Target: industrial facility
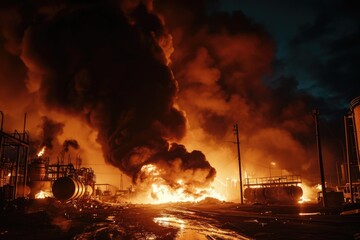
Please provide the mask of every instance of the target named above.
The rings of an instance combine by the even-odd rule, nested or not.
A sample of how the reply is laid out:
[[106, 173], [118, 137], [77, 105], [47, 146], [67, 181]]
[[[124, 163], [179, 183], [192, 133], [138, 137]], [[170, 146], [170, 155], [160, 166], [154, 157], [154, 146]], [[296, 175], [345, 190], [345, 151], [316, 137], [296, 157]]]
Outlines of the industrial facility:
[[[94, 171], [90, 168], [80, 167], [80, 160], [76, 159], [74, 164], [69, 160], [66, 164], [63, 158], [57, 159], [57, 163], [51, 162], [49, 158], [44, 155], [45, 147], [43, 147], [35, 157], [29, 157], [29, 136], [26, 130], [26, 114], [24, 118], [24, 126], [21, 132], [16, 130], [12, 133], [8, 133], [3, 130], [4, 120], [4, 114], [0, 110], [0, 198], [3, 202], [22, 197], [33, 198], [31, 199], [50, 197], [63, 201], [93, 197], [102, 200], [115, 202], [119, 199], [129, 199], [133, 190], [126, 191], [107, 184], [96, 183], [96, 177]], [[351, 101], [349, 114], [344, 117], [344, 125], [346, 145], [346, 162], [337, 163], [338, 185], [335, 191], [343, 194], [344, 203], [348, 202], [353, 203], [360, 202], [360, 172], [359, 168], [360, 130], [360, 96]], [[303, 195], [301, 175], [289, 175], [287, 176], [274, 176], [258, 178], [245, 178], [243, 196], [246, 203], [285, 204], [297, 204]], [[238, 184], [231, 190], [228, 182], [227, 191], [241, 191]]]
[[[80, 164], [64, 163], [64, 159], [58, 159], [56, 164], [51, 163], [49, 158], [44, 156], [45, 146], [40, 150], [36, 157], [29, 159], [29, 136], [25, 129], [26, 123], [26, 115], [24, 119], [24, 128], [22, 132], [15, 131], [11, 134], [7, 133], [3, 131], [4, 115], [0, 110], [1, 117], [0, 134], [0, 199], [3, 201], [9, 201], [18, 198], [28, 197], [34, 199], [49, 197], [54, 197], [59, 200], [64, 201], [84, 198], [88, 198], [96, 195], [95, 187], [96, 179], [94, 171], [90, 168], [80, 167]], [[80, 163], [79, 158], [74, 161]]]
[[[241, 194], [245, 201], [240, 204], [205, 199], [203, 203], [179, 203], [165, 207], [166, 211], [175, 211], [170, 214], [162, 212], [165, 206], [136, 206], [127, 201], [137, 194], [132, 189], [126, 190], [119, 189], [111, 185], [96, 183], [96, 173], [90, 168], [81, 167], [81, 159], [75, 159], [74, 164], [70, 159], [65, 162], [63, 156], [53, 162], [44, 153], [46, 147], [42, 148], [36, 156], [29, 157], [30, 140], [26, 128], [26, 116], [25, 114], [23, 131], [10, 133], [3, 131], [4, 115], [0, 110], [0, 201], [4, 218], [8, 219], [7, 224], [3, 223], [2, 233], [11, 239], [19, 235], [19, 228], [22, 236], [31, 236], [35, 239], [90, 239], [105, 239], [98, 236], [105, 236], [109, 239], [113, 236], [141, 236], [145, 235], [152, 239], [154, 228], [149, 222], [154, 222], [159, 236], [164, 234], [161, 229], [163, 221], [172, 216], [177, 221], [184, 221], [179, 218], [191, 219], [191, 225], [197, 216], [194, 212], [204, 211], [204, 204], [208, 204], [203, 215], [219, 209], [219, 214], [210, 214], [217, 218], [223, 216], [224, 212], [223, 208], [233, 212], [226, 217], [233, 219], [231, 226], [238, 223], [252, 224], [256, 223], [262, 228], [267, 224], [272, 224], [277, 221], [280, 212], [285, 211], [292, 214], [288, 222], [295, 220], [301, 222], [306, 214], [310, 214], [308, 222], [309, 229], [314, 229], [312, 219], [319, 209], [326, 214], [319, 215], [314, 224], [318, 221], [328, 222], [328, 214], [347, 215], [357, 215], [359, 209], [346, 209], [348, 203], [359, 203], [359, 155], [360, 121], [360, 97], [352, 100], [350, 114], [344, 117], [347, 155], [346, 161], [340, 164], [339, 172], [342, 184], [338, 186], [336, 192], [327, 189], [327, 208], [322, 208], [321, 204], [304, 205], [300, 206], [299, 201], [303, 195], [302, 178], [298, 175], [288, 175], [274, 176], [255, 178], [244, 178], [243, 194], [239, 184], [227, 178], [226, 187], [228, 194], [234, 191]], [[341, 218], [347, 221], [342, 228], [352, 227], [348, 234], [356, 234], [358, 227], [358, 220]], [[227, 236], [232, 236], [236, 239], [242, 239], [237, 232], [244, 232], [239, 230], [235, 232], [224, 227], [222, 233], [228, 231]], [[31, 207], [37, 210], [25, 212], [21, 209]], [[26, 223], [21, 227], [17, 226], [20, 221]], [[339, 235], [343, 235], [345, 230], [339, 230]], [[144, 226], [152, 226], [148, 230], [144, 230]], [[202, 216], [199, 225], [203, 224], [204, 218]], [[259, 216], [259, 220], [253, 220], [254, 216]], [[162, 216], [166, 217], [148, 218], [152, 216]], [[293, 211], [299, 211], [298, 215], [294, 215]], [[41, 229], [38, 233], [32, 229]], [[312, 212], [301, 212], [305, 209]], [[23, 199], [27, 199], [25, 205]], [[249, 217], [245, 211], [249, 211]], [[112, 205], [116, 202], [121, 204]], [[246, 225], [249, 229], [253, 227]], [[139, 227], [134, 228], [138, 223]]]

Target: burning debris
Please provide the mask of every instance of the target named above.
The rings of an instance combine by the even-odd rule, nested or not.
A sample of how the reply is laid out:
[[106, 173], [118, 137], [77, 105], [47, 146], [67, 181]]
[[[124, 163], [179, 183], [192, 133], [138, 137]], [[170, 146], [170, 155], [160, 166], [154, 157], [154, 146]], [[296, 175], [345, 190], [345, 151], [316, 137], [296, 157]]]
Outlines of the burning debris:
[[167, 152], [161, 153], [158, 154], [148, 161], [148, 164], [142, 166], [139, 172], [135, 177], [135, 182], [144, 189], [151, 189], [151, 196], [156, 202], [177, 201], [191, 201], [200, 200], [212, 194], [208, 189], [215, 176], [215, 171], [206, 160], [204, 154], [199, 151], [188, 152], [183, 145], [172, 144]]

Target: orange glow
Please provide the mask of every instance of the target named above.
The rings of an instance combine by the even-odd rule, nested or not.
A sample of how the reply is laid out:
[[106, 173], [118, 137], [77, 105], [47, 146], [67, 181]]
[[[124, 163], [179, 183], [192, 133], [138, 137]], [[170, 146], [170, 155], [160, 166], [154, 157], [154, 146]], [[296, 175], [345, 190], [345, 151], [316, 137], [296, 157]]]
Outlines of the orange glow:
[[185, 181], [181, 179], [176, 180], [177, 185], [175, 189], [165, 183], [165, 180], [161, 178], [161, 172], [156, 166], [152, 164], [148, 164], [143, 166], [141, 170], [142, 172], [147, 174], [151, 182], [151, 188], [146, 195], [146, 200], [142, 200], [142, 202], [147, 203], [159, 204], [163, 203], [176, 202], [198, 202], [208, 197], [215, 198], [223, 202], [225, 199], [222, 195], [215, 191], [214, 187], [202, 188], [191, 188], [191, 195], [188, 190], [190, 186], [186, 186]]
[[35, 194], [35, 199], [43, 199], [47, 197], [51, 197], [51, 194], [47, 192], [41, 190], [39, 193]]
[[302, 188], [303, 192], [301, 199], [297, 202], [301, 204], [308, 202], [313, 202], [317, 201], [317, 191], [318, 193], [317, 185], [313, 186], [315, 187], [310, 187], [303, 183], [302, 184], [298, 184], [298, 186]]
[[195, 189], [195, 196], [193, 195], [189, 195], [184, 192], [185, 188], [181, 187], [175, 190], [173, 190], [168, 186], [166, 185], [152, 184], [152, 188], [151, 193], [152, 196], [156, 195], [156, 199], [154, 199], [150, 202], [156, 204], [172, 202], [198, 202], [208, 197], [215, 198], [219, 200], [224, 201], [225, 200], [223, 196], [222, 196], [218, 193], [212, 188], [208, 188], [202, 189], [199, 188]]
[[40, 157], [44, 154], [46, 147], [45, 145], [39, 152], [37, 155], [39, 157]]
[[147, 174], [154, 175], [152, 176], [157, 176], [161, 173], [160, 172], [153, 164], [147, 164], [149, 165], [144, 165], [141, 169], [141, 171]]

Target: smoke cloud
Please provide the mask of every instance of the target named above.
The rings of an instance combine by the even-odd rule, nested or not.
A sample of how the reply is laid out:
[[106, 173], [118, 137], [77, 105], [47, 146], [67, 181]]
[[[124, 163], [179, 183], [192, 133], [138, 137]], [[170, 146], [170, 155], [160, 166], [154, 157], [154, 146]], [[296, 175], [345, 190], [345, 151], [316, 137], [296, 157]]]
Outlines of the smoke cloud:
[[70, 146], [71, 147], [76, 150], [80, 148], [80, 146], [76, 140], [74, 139], [67, 139], [69, 140], [65, 140], [63, 144], [63, 148], [62, 152], [64, 152], [64, 153], [69, 151]]
[[[26, 72], [26, 76], [19, 85], [26, 86], [27, 92], [34, 95], [44, 111], [56, 112], [80, 119], [97, 131], [97, 140], [100, 144], [106, 162], [115, 166], [128, 175], [134, 178], [134, 182], [140, 181], [136, 176], [144, 165], [150, 162], [169, 170], [175, 161], [180, 161], [177, 171], [188, 171], [193, 174], [186, 178], [188, 184], [207, 185], [215, 178], [215, 171], [200, 151], [188, 152], [183, 146], [178, 151], [168, 143], [179, 141], [186, 135], [186, 119], [184, 113], [175, 106], [175, 102], [178, 86], [169, 67], [167, 66], [172, 49], [171, 38], [164, 27], [163, 22], [152, 10], [150, 2], [134, 1], [78, 1], [74, 3], [65, 1], [34, 3], [22, 0], [20, 4], [9, 2], [2, 3], [2, 15], [1, 36], [4, 57], [15, 59], [21, 70]], [[44, 134], [57, 135], [61, 130], [61, 125], [56, 125], [47, 118], [48, 128], [44, 128]], [[44, 136], [44, 144], [51, 145], [51, 136]], [[168, 183], [173, 180], [169, 177], [164, 177]], [[203, 170], [206, 174], [195, 174]]]
[[[307, 91], [301, 90], [297, 79], [281, 70], [286, 63], [275, 59], [276, 44], [272, 37], [262, 25], [255, 23], [241, 11], [227, 12], [217, 12], [219, 1], [160, 0], [156, 1], [125, 0], [121, 1], [61, 1], [36, 3], [25, 1], [3, 1], [0, 5], [0, 82], [0, 101], [8, 103], [1, 108], [11, 112], [22, 108], [33, 115], [62, 114], [82, 122], [96, 131], [96, 140], [100, 145], [105, 161], [123, 171], [138, 185], [156, 182], [159, 178], [174, 189], [185, 186], [189, 193], [194, 193], [193, 187], [206, 187], [215, 179], [216, 172], [209, 162], [218, 170], [217, 178], [238, 177], [236, 147], [231, 143], [234, 139], [233, 124], [239, 123], [242, 163], [248, 177], [268, 176], [270, 162], [277, 162], [272, 172], [276, 175], [287, 173], [304, 175], [314, 183], [318, 183], [318, 169], [312, 109], [317, 106], [330, 109], [323, 98], [317, 98]], [[324, 159], [330, 164], [339, 156], [338, 148], [340, 132], [335, 132], [334, 121], [323, 119], [324, 134], [338, 140], [323, 140]], [[301, 64], [296, 59], [308, 63], [309, 56], [304, 51], [309, 31], [317, 33], [316, 24], [299, 32], [291, 47], [298, 58], [288, 59], [293, 68]], [[338, 79], [337, 62], [348, 62], [350, 67], [355, 63], [336, 58], [322, 78], [324, 83], [332, 75]], [[332, 80], [331, 89], [343, 89], [344, 85]], [[157, 176], [150, 176], [155, 172], [146, 169], [154, 164], [157, 168]], [[349, 41], [353, 43], [359, 34], [355, 34]], [[339, 46], [335, 40], [328, 46]], [[313, 75], [320, 75], [318, 67]], [[319, 66], [310, 63], [302, 66]], [[179, 178], [186, 182], [179, 185]]]
[[52, 149], [54, 145], [55, 144], [59, 145], [57, 138], [57, 137], [63, 133], [63, 131], [64, 123], [58, 122], [56, 122], [49, 118], [44, 116], [43, 118], [42, 116], [42, 124], [38, 127], [42, 130], [40, 134], [39, 139], [41, 139], [40, 147], [44, 147], [44, 146], [48, 149]]
[[[317, 182], [318, 170], [312, 109], [320, 105], [318, 100], [304, 91], [299, 90], [297, 80], [292, 77], [281, 75], [275, 80], [274, 73], [280, 65], [275, 59], [275, 42], [263, 26], [254, 22], [240, 11], [228, 12], [220, 12], [216, 10], [216, 1], [207, 2], [198, 0], [196, 5], [189, 1], [156, 1], [155, 6], [163, 16], [174, 38], [174, 52], [171, 58], [174, 75], [179, 83], [179, 92], [178, 105], [186, 112], [190, 125], [190, 131], [193, 135], [187, 136], [186, 141], [204, 150], [208, 157], [215, 160], [215, 168], [224, 170], [217, 175], [223, 178], [238, 176], [236, 148], [228, 142], [234, 141], [233, 124], [238, 122], [239, 128], [243, 169], [248, 177], [256, 177], [269, 176], [269, 162], [276, 162], [276, 166], [272, 171], [274, 175], [289, 174], [298, 174], [315, 183]], [[325, 141], [324, 151], [328, 162], [333, 162], [338, 155], [333, 144]], [[273, 79], [271, 86], [265, 79]]]

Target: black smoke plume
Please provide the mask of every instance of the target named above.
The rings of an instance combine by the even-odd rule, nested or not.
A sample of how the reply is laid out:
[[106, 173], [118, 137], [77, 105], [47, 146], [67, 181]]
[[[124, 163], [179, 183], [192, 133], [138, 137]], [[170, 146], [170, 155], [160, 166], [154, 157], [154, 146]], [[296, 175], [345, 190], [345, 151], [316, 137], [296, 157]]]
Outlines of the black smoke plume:
[[68, 139], [63, 142], [63, 147], [62, 152], [64, 153], [68, 152], [70, 147], [71, 147], [76, 150], [80, 148], [80, 146], [78, 142], [76, 141], [78, 140], [72, 139]]
[[63, 131], [64, 123], [58, 122], [55, 121], [45, 116], [43, 117], [42, 118], [42, 124], [40, 125], [39, 126], [41, 130], [40, 137], [39, 135], [40, 141], [40, 148], [45, 146], [48, 149], [52, 149], [56, 144], [57, 146], [58, 142], [57, 137], [63, 133]]
[[169, 38], [161, 20], [143, 2], [132, 4], [128, 1], [102, 1], [98, 0], [84, 1], [47, 1], [41, 2], [24, 0], [15, 2], [7, 1], [1, 4], [3, 17], [2, 38], [8, 48], [7, 54], [20, 58], [27, 70], [26, 84], [36, 93], [49, 110], [56, 111], [80, 118], [98, 131], [98, 141], [101, 145], [105, 161], [119, 168], [130, 177], [136, 176], [142, 166], [150, 161], [156, 164], [164, 161], [170, 163], [176, 159], [183, 161], [186, 170], [203, 170], [207, 173], [198, 179], [188, 178], [188, 183], [195, 182], [206, 184], [215, 178], [215, 171], [200, 152], [196, 151], [189, 154], [183, 146], [181, 151], [173, 151], [168, 142], [178, 141], [184, 137], [186, 129], [186, 120], [183, 112], [173, 106], [177, 92], [177, 84], [167, 64], [167, 56], [159, 43]]

